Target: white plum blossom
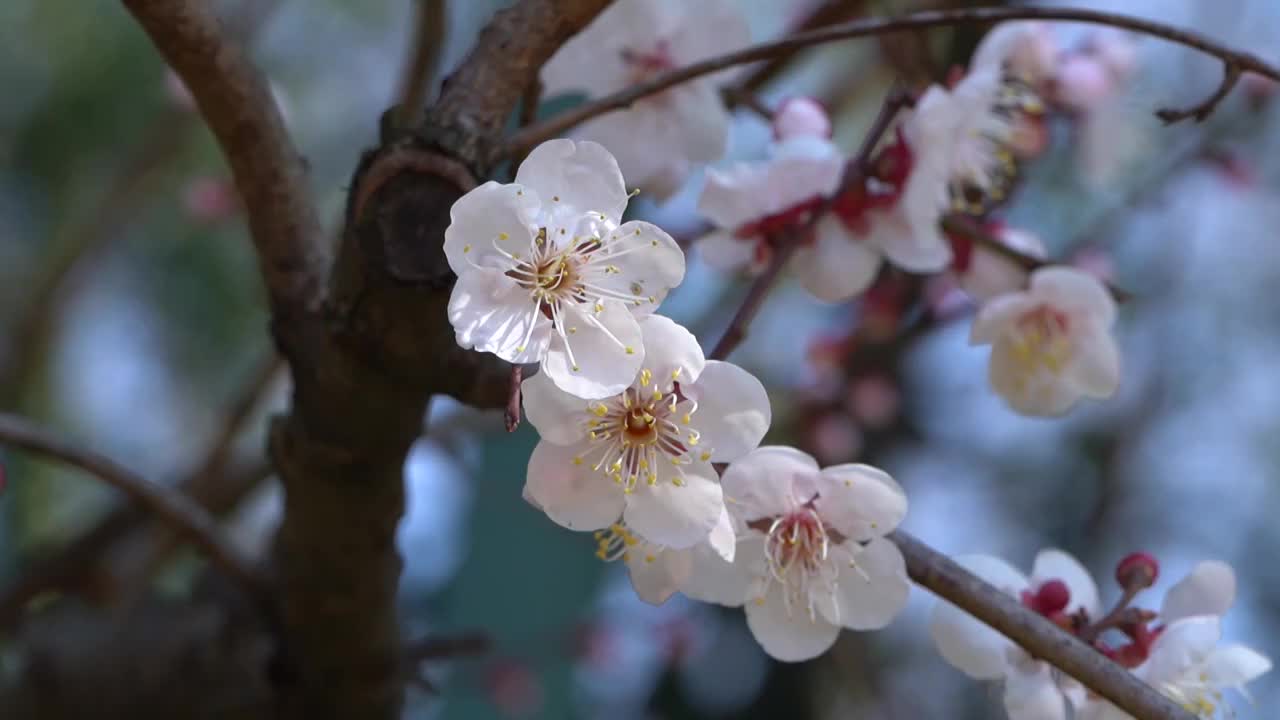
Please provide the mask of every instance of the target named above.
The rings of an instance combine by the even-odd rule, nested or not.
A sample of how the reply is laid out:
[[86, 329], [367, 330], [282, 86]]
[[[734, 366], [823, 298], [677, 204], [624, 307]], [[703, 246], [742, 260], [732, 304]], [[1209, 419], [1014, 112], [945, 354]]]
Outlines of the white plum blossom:
[[[1198, 717], [1208, 720], [1234, 717], [1223, 693], [1229, 689], [1244, 693], [1244, 685], [1270, 670], [1272, 666], [1270, 659], [1255, 650], [1242, 645], [1219, 646], [1221, 635], [1220, 617], [1214, 615], [1199, 615], [1178, 619], [1162, 629], [1152, 645], [1148, 659], [1132, 671], [1141, 679]], [[1082, 720], [1133, 720], [1131, 716], [1105, 701], [1095, 699], [1077, 716]]]
[[[934, 609], [929, 629], [939, 652], [946, 661], [971, 677], [982, 680], [1004, 680], [1004, 704], [1010, 720], [1065, 720], [1068, 704], [1078, 709], [1085, 703], [1085, 695], [1082, 686], [1053, 669], [1048, 663], [1035, 659], [1006, 637], [950, 603], [940, 602]], [[999, 558], [983, 555], [958, 556], [955, 561], [982, 579], [1021, 601], [1030, 608], [1051, 618], [1066, 617], [1083, 611], [1087, 617], [1097, 618], [1100, 613], [1098, 589], [1089, 572], [1071, 555], [1056, 549], [1046, 549], [1037, 554], [1030, 578]]]
[[611, 561], [621, 559], [626, 564], [632, 585], [638, 597], [652, 605], [660, 605], [689, 581], [696, 566], [718, 561], [733, 562], [737, 540], [728, 511], [722, 508], [720, 518], [706, 539], [688, 548], [670, 548], [647, 540], [630, 529], [621, 521], [595, 533], [597, 547], [596, 554], [601, 560]]
[[754, 376], [730, 363], [705, 360], [701, 349], [688, 331], [665, 317], [653, 315], [640, 322], [646, 360], [628, 388], [609, 398], [587, 401], [565, 392], [541, 374], [525, 380], [522, 386], [527, 418], [542, 436], [529, 461], [525, 496], [556, 522], [570, 529], [587, 531], [609, 528], [621, 517], [627, 528], [651, 543], [681, 550], [706, 540], [720, 520], [724, 506], [719, 477], [711, 462], [729, 462], [756, 447], [768, 429], [772, 414], [764, 388]]
[[[813, 214], [823, 209], [825, 199], [838, 189], [845, 166], [845, 156], [827, 139], [800, 133], [778, 144], [771, 159], [758, 163], [740, 163], [726, 170], [711, 169], [698, 204], [699, 211], [719, 228], [698, 241], [703, 258], [717, 269], [761, 272], [770, 262], [776, 241], [785, 233], [795, 232], [813, 220]], [[825, 212], [808, 235], [799, 239], [804, 244], [795, 252], [794, 267], [803, 286], [817, 298], [831, 302], [847, 299], [864, 290], [875, 278], [881, 262], [877, 249], [853, 233], [835, 212]]]
[[701, 561], [680, 591], [696, 599], [731, 606], [744, 605], [749, 629], [768, 654], [785, 662], [803, 661], [821, 655], [833, 644], [841, 628], [868, 630], [884, 627], [905, 607], [909, 588], [904, 559], [897, 547], [883, 536], [898, 525], [908, 509], [903, 490], [885, 472], [866, 465], [845, 464], [821, 469], [812, 457], [791, 447], [761, 447], [731, 464], [722, 479], [726, 502], [740, 529], [734, 562]]
[[444, 243], [447, 260], [458, 278], [447, 309], [460, 346], [494, 354], [512, 363], [542, 363], [542, 372], [564, 391], [588, 398], [617, 394], [630, 384], [645, 358], [637, 318], [651, 313], [670, 290], [682, 281], [685, 267], [683, 252], [668, 234], [648, 222], [621, 222], [629, 198], [616, 162], [605, 148], [595, 143], [551, 140], [534, 149], [520, 166], [513, 184], [485, 183], [466, 194], [453, 205]]
[[994, 389], [1016, 411], [1028, 415], [1051, 416], [1063, 414], [1082, 397], [1106, 398], [1114, 394], [1119, 382], [1120, 362], [1117, 346], [1109, 331], [1116, 318], [1116, 305], [1107, 289], [1094, 277], [1077, 269], [1055, 266], [1036, 270], [1031, 276], [1028, 290], [997, 296], [981, 306], [971, 328], [970, 345], [992, 345], [988, 377]]
[[[618, 0], [601, 13], [585, 30], [569, 40], [543, 68], [542, 77], [548, 94], [575, 89], [596, 96], [621, 90], [677, 68], [742, 47], [750, 41], [749, 30], [740, 10], [729, 0]], [[721, 96], [722, 73], [699, 77], [638, 101], [628, 109], [616, 111], [587, 122], [577, 132], [578, 136], [600, 142], [614, 151], [627, 178], [663, 200], [675, 191], [695, 166], [721, 159], [726, 149], [730, 117]]]

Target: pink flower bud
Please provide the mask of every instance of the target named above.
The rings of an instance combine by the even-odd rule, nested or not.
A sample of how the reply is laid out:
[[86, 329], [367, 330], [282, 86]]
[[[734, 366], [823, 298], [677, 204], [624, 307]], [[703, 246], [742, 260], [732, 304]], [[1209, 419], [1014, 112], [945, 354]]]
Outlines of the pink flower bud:
[[1157, 580], [1159, 573], [1159, 566], [1157, 561], [1152, 555], [1142, 552], [1135, 552], [1126, 556], [1117, 564], [1115, 578], [1119, 585], [1125, 588], [1147, 588], [1152, 586]]
[[1068, 587], [1063, 581], [1054, 579], [1046, 582], [1036, 591], [1036, 602], [1039, 610], [1042, 614], [1049, 615], [1064, 610], [1070, 602], [1070, 591]]
[[773, 119], [773, 131], [775, 139], [781, 141], [792, 137], [805, 136], [828, 138], [832, 137], [832, 126], [829, 116], [822, 104], [810, 97], [799, 96], [789, 98], [782, 103]]
[[1066, 59], [1060, 67], [1057, 77], [1055, 98], [1057, 102], [1070, 109], [1083, 112], [1093, 109], [1111, 97], [1116, 88], [1116, 81], [1102, 61], [1095, 57], [1081, 54], [1074, 54]]

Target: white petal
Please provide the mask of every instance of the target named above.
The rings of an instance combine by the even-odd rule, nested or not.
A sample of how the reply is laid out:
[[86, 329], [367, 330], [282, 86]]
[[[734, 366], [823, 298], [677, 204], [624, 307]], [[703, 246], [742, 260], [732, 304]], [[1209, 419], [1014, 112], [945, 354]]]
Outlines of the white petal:
[[1065, 583], [1070, 593], [1070, 601], [1065, 610], [1068, 615], [1081, 608], [1085, 609], [1091, 618], [1100, 618], [1101, 608], [1098, 589], [1094, 580], [1088, 570], [1073, 556], [1063, 551], [1055, 549], [1046, 549], [1039, 552], [1036, 556], [1031, 575], [1031, 585], [1038, 586], [1050, 580], [1059, 580]]
[[753, 239], [737, 238], [732, 230], [718, 230], [707, 234], [698, 240], [695, 244], [703, 260], [711, 267], [724, 272], [736, 272], [749, 266], [754, 260], [757, 241]]
[[1038, 304], [1024, 292], [1015, 292], [992, 298], [981, 305], [971, 327], [969, 345], [992, 344], [1009, 331], [1020, 316], [1034, 308]]
[[730, 464], [721, 479], [727, 501], [742, 520], [748, 522], [761, 518], [778, 516], [789, 512], [811, 498], [797, 497], [795, 490], [797, 484], [810, 487], [819, 470], [817, 462], [809, 455], [793, 448], [781, 446], [766, 446], [754, 450]]
[[768, 167], [762, 163], [752, 165], [740, 163], [729, 169], [707, 169], [705, 186], [699, 198], [697, 208], [699, 213], [721, 228], [732, 231], [771, 212], [768, 208], [774, 202], [771, 194], [773, 189], [770, 185]]
[[814, 245], [802, 247], [795, 255], [795, 268], [803, 286], [818, 299], [828, 302], [839, 302], [853, 297], [869, 287], [878, 274], [881, 264], [881, 255], [870, 243], [850, 232], [839, 219], [828, 213], [818, 223], [814, 231], [815, 237]]
[[678, 85], [664, 93], [665, 111], [657, 110], [666, 130], [663, 142], [682, 151], [682, 158], [690, 163], [703, 164], [719, 161], [724, 155], [727, 147], [731, 116], [724, 106], [720, 89], [716, 84], [704, 82], [694, 82]]
[[1107, 288], [1095, 277], [1078, 269], [1062, 266], [1052, 266], [1033, 271], [1031, 278], [1031, 295], [1058, 307], [1069, 309], [1095, 319], [1101, 327], [1108, 328], [1115, 322], [1116, 304]]
[[1028, 368], [1020, 359], [1011, 342], [1001, 338], [992, 349], [988, 377], [993, 389], [1004, 399], [1011, 409], [1025, 415], [1043, 417], [1055, 417], [1065, 413], [1079, 401], [1081, 394], [1075, 383], [1035, 368]]
[[663, 108], [642, 102], [631, 109], [607, 114], [587, 122], [576, 131], [577, 136], [591, 139], [611, 149], [627, 181], [634, 187], [638, 187], [660, 203], [682, 186], [691, 169], [690, 164], [678, 142], [681, 129], [673, 125]]
[[950, 246], [936, 226], [942, 214], [940, 210], [933, 210], [911, 217], [908, 213], [904, 197], [897, 208], [887, 211], [872, 212], [868, 216], [870, 223], [867, 242], [880, 249], [892, 264], [910, 272], [925, 273], [939, 272], [947, 267], [953, 257]]
[[584, 422], [587, 418], [587, 401], [561, 390], [543, 372], [523, 380], [521, 390], [525, 415], [544, 441], [559, 445], [567, 445], [584, 440]]
[[695, 462], [681, 467], [684, 486], [677, 486], [670, 479], [676, 475], [668, 460], [659, 459], [657, 484], [649, 485], [642, 478], [631, 495], [627, 496], [624, 517], [628, 526], [647, 539], [671, 548], [687, 548], [707, 540], [711, 531], [717, 524], [724, 508], [724, 500], [715, 470], [710, 463]]
[[[749, 28], [740, 5], [732, 0], [700, 0], [695, 4], [680, 2], [668, 2], [668, 7], [677, 7], [684, 11], [679, 18], [673, 18], [673, 28], [669, 40], [672, 56], [682, 64], [686, 64], [727, 53], [745, 46], [751, 39]], [[724, 75], [712, 74], [708, 84], [718, 86]]]
[[444, 247], [447, 260], [454, 273], [460, 277], [472, 270], [475, 265], [486, 267], [510, 267], [510, 263], [498, 248], [511, 252], [527, 252], [536, 233], [533, 222], [539, 203], [537, 195], [514, 184], [503, 185], [491, 180], [465, 194], [455, 202], [450, 211], [451, 222], [445, 232]]
[[701, 434], [701, 443], [711, 450], [711, 460], [715, 462], [730, 462], [757, 447], [768, 430], [771, 420], [771, 409], [767, 393], [758, 379], [738, 366], [722, 361], [710, 360], [696, 380], [684, 393], [699, 404], [692, 423]]
[[[940, 601], [934, 610], [930, 625], [930, 633], [942, 657], [950, 664], [976, 679], [990, 679], [1004, 676], [1009, 670], [1008, 654], [1014, 644], [1002, 635], [952, 604]], [[960, 565], [992, 585], [1015, 596], [1027, 587], [1027, 579], [1021, 573], [1001, 559], [989, 556], [971, 555], [952, 558]]]
[[655, 382], [664, 390], [673, 379], [685, 384], [694, 382], [700, 377], [706, 364], [702, 350], [695, 337], [687, 329], [664, 316], [653, 315], [641, 320], [640, 326], [645, 352], [645, 369], [649, 369]]
[[826, 603], [820, 603], [819, 607], [830, 622], [855, 630], [875, 630], [887, 625], [905, 608], [910, 586], [902, 554], [893, 543], [883, 538], [874, 538], [865, 546], [859, 547], [850, 542], [833, 553], [833, 560], [840, 563], [836, 597], [837, 608], [829, 608]]
[[780, 585], [774, 582], [761, 603], [754, 599], [747, 602], [745, 608], [748, 626], [754, 636], [768, 654], [778, 660], [786, 662], [799, 662], [817, 657], [831, 647], [839, 633], [839, 627], [828, 622], [820, 614], [811, 619], [806, 609], [794, 607], [793, 612], [788, 612]]
[[727, 507], [722, 509], [720, 518], [708, 537], [707, 544], [711, 550], [728, 562], [733, 562], [735, 556], [737, 539]]
[[574, 216], [587, 212], [603, 213], [616, 223], [620, 222], [628, 201], [628, 196], [622, 174], [615, 159], [603, 145], [589, 141], [575, 141], [564, 139], [555, 139], [544, 142], [533, 150], [520, 166], [515, 179], [516, 183], [534, 189], [543, 203], [544, 212], [549, 211], [553, 217]]
[[733, 562], [728, 562], [716, 551], [712, 550], [709, 544], [698, 544], [690, 550], [693, 560], [693, 571], [680, 589], [683, 594], [695, 600], [733, 607], [742, 606], [746, 600], [753, 579], [758, 571], [756, 566], [764, 563], [764, 539], [762, 535], [744, 538], [737, 543]]
[[643, 543], [626, 551], [626, 560], [632, 585], [638, 596], [646, 602], [655, 605], [662, 605], [691, 575], [693, 562], [690, 550], [663, 549], [649, 543]]
[[542, 370], [561, 389], [570, 394], [586, 399], [607, 397], [619, 394], [632, 383], [644, 360], [644, 348], [638, 321], [621, 301], [607, 300], [601, 302], [603, 309], [597, 313], [582, 305], [561, 304], [565, 334], [553, 331], [550, 346], [542, 363]]
[[542, 360], [549, 346], [551, 335], [551, 321], [538, 312], [528, 292], [498, 270], [472, 268], [459, 276], [450, 297], [448, 313], [459, 346], [495, 354], [511, 363], [528, 363]]
[[1271, 659], [1253, 649], [1242, 645], [1229, 645], [1214, 650], [1208, 660], [1209, 683], [1215, 687], [1240, 689], [1245, 684], [1270, 671], [1272, 667]]
[[1086, 396], [1100, 399], [1111, 397], [1117, 390], [1120, 380], [1120, 358], [1118, 349], [1114, 340], [1108, 332], [1100, 327], [1094, 327], [1076, 336], [1074, 352], [1070, 367], [1070, 372], [1078, 390]]
[[1161, 621], [1170, 623], [1183, 618], [1200, 615], [1224, 615], [1234, 602], [1236, 591], [1236, 578], [1231, 565], [1218, 561], [1205, 561], [1196, 565], [1190, 573], [1171, 588], [1165, 595], [1160, 613]]
[[589, 277], [590, 285], [630, 296], [638, 296], [643, 300], [631, 306], [633, 313], [650, 314], [671, 290], [681, 283], [685, 272], [685, 260], [683, 251], [667, 233], [651, 223], [634, 221], [623, 224], [611, 233], [604, 247], [592, 254], [588, 268], [594, 270]]
[[1218, 616], [1199, 616], [1181, 619], [1168, 625], [1153, 644], [1148, 660], [1136, 670], [1149, 684], [1158, 685], [1173, 681], [1189, 669], [1206, 662], [1221, 637], [1220, 623]]
[[1042, 662], [1035, 662], [1028, 668], [1015, 668], [1005, 677], [1004, 704], [1010, 720], [1063, 720], [1067, 717], [1064, 699], [1054, 680], [1050, 666]]
[[555, 522], [572, 530], [586, 531], [604, 528], [617, 521], [623, 510], [624, 500], [622, 491], [606, 476], [592, 469], [589, 462], [575, 463], [574, 459], [587, 450], [584, 445], [560, 446], [540, 441], [530, 457], [525, 492], [529, 498]]
[[622, 49], [632, 50], [654, 41], [654, 30], [663, 20], [664, 6], [647, 0], [617, 0], [597, 16], [585, 29], [569, 39], [542, 68], [541, 74], [548, 96], [567, 90], [582, 90], [597, 96], [621, 89], [629, 84], [629, 68], [623, 60]]
[[896, 528], [905, 516], [908, 504], [905, 493], [889, 474], [872, 466], [860, 464], [843, 464], [823, 469], [817, 479], [818, 498], [815, 506], [822, 520], [846, 537], [856, 541], [863, 541], [882, 536]]

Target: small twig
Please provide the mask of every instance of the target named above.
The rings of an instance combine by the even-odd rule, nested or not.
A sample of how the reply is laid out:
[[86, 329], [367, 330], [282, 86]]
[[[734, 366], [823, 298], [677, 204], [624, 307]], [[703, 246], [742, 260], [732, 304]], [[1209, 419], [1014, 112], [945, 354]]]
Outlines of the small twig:
[[206, 511], [186, 496], [167, 487], [148, 481], [105, 457], [77, 447], [50, 432], [18, 416], [0, 413], [0, 443], [52, 459], [79, 469], [121, 491], [132, 501], [174, 528], [205, 554], [211, 563], [240, 585], [270, 616], [274, 611], [270, 593], [266, 582], [223, 536], [216, 522]]
[[414, 0], [416, 7], [411, 53], [401, 78], [398, 107], [396, 115], [397, 125], [402, 128], [414, 128], [420, 123], [423, 117], [429, 87], [442, 55], [447, 27], [446, 0]]
[[[961, 215], [945, 215], [941, 221], [942, 228], [948, 233], [956, 234], [981, 245], [985, 248], [1017, 264], [1028, 272], [1052, 265], [1053, 263], [1024, 253], [1008, 245], [993, 235], [987, 232], [971, 219]], [[1130, 293], [1109, 283], [1104, 283], [1117, 302], [1124, 302], [1133, 298]]]
[[509, 396], [504, 413], [505, 428], [507, 432], [514, 432], [518, 427], [521, 421], [521, 384], [523, 367], [518, 364], [513, 364], [511, 368]]
[[775, 112], [765, 104], [755, 93], [736, 86], [730, 86], [722, 89], [721, 93], [726, 104], [731, 107], [740, 107], [751, 111], [767, 122], [772, 122]]
[[1156, 111], [1156, 116], [1167, 125], [1183, 121], [1192, 117], [1197, 123], [1202, 122], [1208, 118], [1236, 85], [1245, 70], [1235, 61], [1231, 59], [1223, 59], [1223, 76], [1218, 87], [1213, 94], [1203, 101], [1194, 106], [1184, 109], [1165, 108]]
[[1009, 7], [1005, 8], [966, 8], [919, 12], [897, 18], [879, 18], [855, 21], [797, 34], [782, 40], [756, 45], [667, 72], [651, 80], [581, 105], [548, 120], [513, 134], [498, 151], [498, 157], [505, 157], [559, 135], [582, 122], [602, 114], [628, 107], [636, 101], [692, 79], [737, 65], [766, 59], [815, 45], [859, 37], [941, 26], [1033, 19], [1086, 22], [1122, 28], [1158, 37], [1196, 49], [1219, 58], [1233, 67], [1237, 73], [1252, 72], [1280, 81], [1280, 70], [1253, 54], [1236, 50], [1200, 34], [1161, 23], [1114, 13], [1082, 9], [1037, 7]]
[[770, 264], [754, 282], [723, 335], [708, 358], [723, 360], [745, 339], [747, 327], [755, 317], [781, 271], [823, 214], [828, 210], [834, 198], [863, 180], [871, 155], [880, 139], [888, 129], [899, 111], [911, 99], [895, 87], [886, 98], [857, 152], [847, 165], [838, 190], [814, 211], [808, 222], [778, 238]]
[[958, 607], [1012, 640], [1033, 656], [1045, 660], [1138, 720], [1196, 720], [1194, 716], [1091, 647], [967, 571], [954, 562], [903, 531], [896, 531], [888, 536], [904, 554], [909, 576], [918, 584]]
[[404, 649], [404, 659], [407, 664], [416, 665], [422, 662], [480, 655], [487, 653], [492, 649], [492, 640], [487, 632], [473, 631], [453, 635], [431, 636], [408, 643]]
[[1078, 635], [1082, 642], [1091, 644], [1105, 631], [1116, 625], [1126, 614], [1136, 596], [1148, 587], [1147, 585], [1134, 585], [1125, 588], [1121, 597], [1107, 614], [1081, 629]]

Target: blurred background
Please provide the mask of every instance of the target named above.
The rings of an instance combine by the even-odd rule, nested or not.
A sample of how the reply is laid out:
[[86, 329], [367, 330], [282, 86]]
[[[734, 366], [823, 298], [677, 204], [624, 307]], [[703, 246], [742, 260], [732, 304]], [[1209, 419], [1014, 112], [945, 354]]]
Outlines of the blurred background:
[[[1013, 200], [996, 215], [1043, 238], [1052, 254], [1104, 275], [1132, 293], [1118, 325], [1124, 367], [1121, 394], [1053, 421], [1022, 418], [1005, 408], [986, 383], [986, 350], [967, 347], [969, 305], [950, 280], [887, 275], [867, 300], [824, 306], [784, 280], [732, 359], [760, 375], [772, 394], [775, 422], [767, 441], [805, 447], [825, 464], [855, 460], [883, 465], [906, 487], [912, 503], [905, 527], [945, 553], [995, 553], [1026, 569], [1038, 548], [1057, 546], [1076, 554], [1098, 576], [1105, 604], [1119, 594], [1110, 578], [1117, 559], [1143, 549], [1162, 560], [1162, 580], [1141, 605], [1159, 607], [1159, 594], [1201, 559], [1226, 559], [1240, 575], [1240, 596], [1225, 625], [1227, 639], [1280, 653], [1280, 569], [1267, 559], [1280, 543], [1280, 442], [1280, 299], [1280, 122], [1271, 85], [1247, 78], [1206, 123], [1162, 127], [1152, 110], [1196, 103], [1217, 85], [1219, 62], [1153, 39], [1064, 24], [1053, 30], [1078, 84], [1050, 107], [1038, 156], [1024, 164]], [[263, 458], [265, 422], [286, 401], [287, 381], [272, 353], [263, 298], [239, 205], [223, 161], [186, 95], [118, 4], [109, 0], [4, 0], [0, 9], [0, 408], [37, 418], [151, 478], [179, 484], [227, 518], [237, 543], [261, 553], [278, 521], [279, 494]], [[508, 436], [500, 416], [434, 400], [425, 437], [405, 464], [410, 506], [399, 535], [406, 563], [401, 599], [406, 630], [415, 635], [481, 630], [492, 640], [490, 653], [426, 669], [439, 694], [411, 691], [410, 718], [1001, 718], [999, 691], [968, 681], [933, 652], [925, 623], [934, 599], [918, 590], [905, 614], [883, 632], [845, 635], [827, 656], [798, 666], [772, 663], [753, 642], [739, 613], [676, 599], [655, 609], [632, 596], [623, 568], [596, 560], [591, 537], [562, 530], [520, 499], [524, 467], [537, 435], [526, 425]], [[311, 173], [312, 189], [335, 230], [358, 154], [376, 142], [378, 117], [393, 101], [409, 40], [411, 0], [222, 0], [227, 19], [265, 70]], [[84, 477], [2, 453], [5, 487], [0, 499], [0, 671], [12, 673], [21, 661], [7, 641], [60, 597], [126, 608], [148, 587], [178, 597], [188, 592], [199, 565], [165, 534], [131, 516], [107, 490]], [[980, 28], [845, 43], [804, 53], [757, 84], [767, 106], [799, 93], [817, 97], [832, 110], [839, 144], [855, 147], [894, 78], [939, 79], [973, 50]], [[1063, 0], [1188, 26], [1280, 62], [1280, 5], [1271, 0]], [[966, 2], [739, 0], [757, 41], [775, 37], [821, 12], [832, 21]], [[747, 285], [703, 266], [694, 250], [687, 279], [663, 309], [712, 344]], [[684, 238], [697, 234], [697, 176], [661, 207], [640, 197], [633, 212]], [[441, 68], [455, 65], [497, 3], [453, 1]], [[741, 110], [732, 131], [729, 161], [762, 159], [771, 136], [766, 122]], [[1252, 686], [1256, 704], [1236, 703], [1239, 718], [1269, 718], [1280, 699], [1280, 675], [1271, 673]], [[575, 101], [548, 97], [544, 115]]]

